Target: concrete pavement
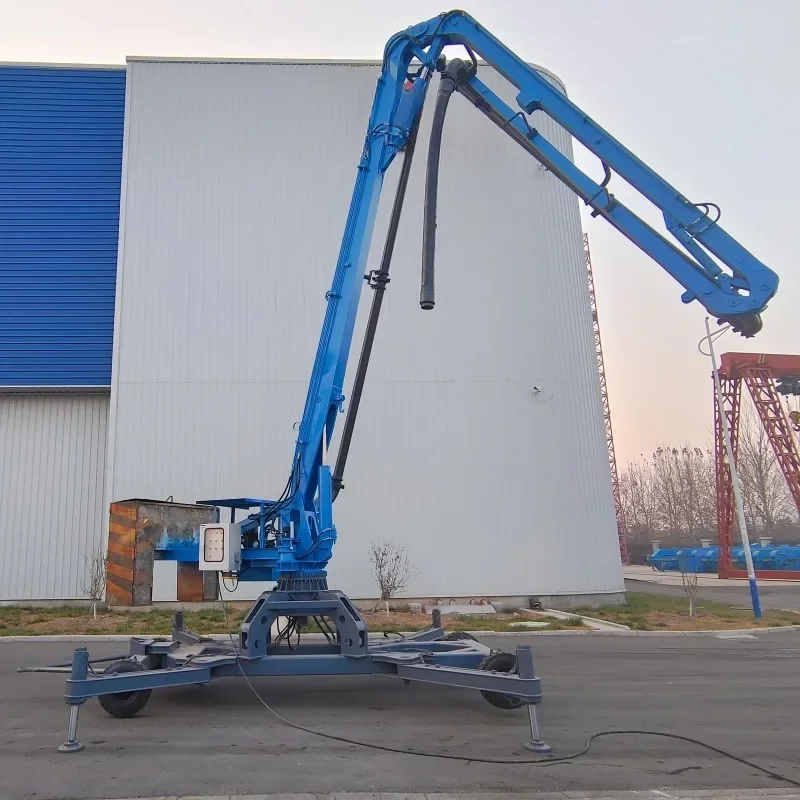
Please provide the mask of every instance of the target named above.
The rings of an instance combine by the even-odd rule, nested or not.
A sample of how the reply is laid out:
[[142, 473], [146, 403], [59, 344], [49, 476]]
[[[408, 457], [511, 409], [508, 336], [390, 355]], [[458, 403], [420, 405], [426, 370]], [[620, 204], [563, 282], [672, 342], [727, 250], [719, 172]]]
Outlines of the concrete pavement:
[[[128, 720], [110, 719], [93, 700], [82, 708], [79, 733], [87, 749], [69, 757], [56, 752], [66, 729], [62, 676], [15, 673], [17, 666], [63, 660], [73, 644], [36, 642], [0, 643], [0, 796], [5, 800], [97, 800], [105, 798], [180, 796], [222, 796], [285, 792], [319, 795], [335, 792], [496, 793], [595, 792], [594, 797], [614, 797], [614, 792], [658, 790], [662, 800], [696, 790], [737, 789], [754, 798], [756, 789], [790, 789], [753, 769], [682, 742], [629, 735], [599, 740], [587, 755], [572, 762], [543, 767], [450, 761], [389, 753], [322, 739], [282, 725], [260, 707], [242, 682], [232, 679], [204, 687], [157, 691], [140, 717]], [[800, 648], [800, 632], [759, 635], [752, 639], [602, 637], [531, 637], [546, 697], [539, 713], [543, 734], [559, 755], [579, 750], [588, 734], [603, 729], [646, 729], [688, 734], [800, 780], [797, 762]], [[524, 711], [499, 712], [474, 693], [355, 677], [255, 680], [265, 699], [291, 720], [318, 730], [376, 744], [472, 757], [530, 759], [522, 746], [528, 733]], [[93, 643], [90, 648], [97, 656], [121, 651], [119, 643]], [[523, 639], [493, 637], [492, 646], [511, 649]]]
[[[647, 565], [628, 565], [623, 568], [625, 578], [655, 583], [662, 585], [682, 586], [682, 578], [679, 572], [658, 571]], [[698, 587], [738, 588], [749, 589], [748, 579], [733, 578], [729, 579], [720, 579], [716, 574], [706, 573], [698, 573]], [[784, 588], [793, 587], [800, 591], [800, 582], [788, 580], [772, 580], [762, 579], [759, 584], [765, 588]]]

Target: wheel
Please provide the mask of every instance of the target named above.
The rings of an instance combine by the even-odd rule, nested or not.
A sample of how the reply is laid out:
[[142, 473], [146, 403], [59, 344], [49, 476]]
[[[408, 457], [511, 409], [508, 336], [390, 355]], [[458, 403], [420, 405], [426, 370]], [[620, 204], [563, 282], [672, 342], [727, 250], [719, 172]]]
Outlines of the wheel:
[[[513, 653], [498, 652], [488, 655], [479, 665], [479, 670], [508, 673], [515, 673], [517, 668], [516, 657]], [[482, 690], [481, 694], [488, 703], [502, 710], [512, 710], [520, 707], [525, 703], [518, 697], [501, 693]]]
[[[109, 715], [119, 718], [129, 718], [134, 716], [142, 710], [149, 700], [152, 690], [151, 689], [103, 695], [98, 696], [98, 700], [101, 706]], [[106, 668], [103, 674], [108, 675], [145, 671], [145, 669], [139, 662], [126, 660], [114, 662]]]

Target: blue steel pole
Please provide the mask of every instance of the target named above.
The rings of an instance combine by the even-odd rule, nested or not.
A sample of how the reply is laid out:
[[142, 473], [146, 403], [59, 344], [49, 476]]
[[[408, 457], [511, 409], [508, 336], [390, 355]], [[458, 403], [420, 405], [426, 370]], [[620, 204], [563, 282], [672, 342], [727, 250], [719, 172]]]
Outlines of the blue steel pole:
[[741, 486], [737, 467], [733, 455], [733, 450], [727, 416], [724, 411], [722, 391], [708, 318], [706, 316], [705, 324], [715, 386], [716, 398], [723, 430], [723, 435], [736, 507], [749, 583], [754, 616], [757, 620], [762, 617], [759, 594], [745, 517], [741, 492]]

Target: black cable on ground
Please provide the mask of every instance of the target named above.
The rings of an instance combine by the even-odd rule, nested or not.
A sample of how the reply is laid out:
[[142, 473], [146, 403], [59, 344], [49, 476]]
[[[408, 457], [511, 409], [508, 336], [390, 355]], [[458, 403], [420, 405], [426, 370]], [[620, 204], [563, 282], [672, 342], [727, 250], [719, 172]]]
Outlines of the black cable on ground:
[[569, 762], [587, 754], [596, 740], [613, 736], [632, 735], [658, 737], [687, 742], [693, 744], [756, 770], [773, 779], [800, 788], [800, 781], [781, 774], [716, 746], [685, 735], [656, 731], [635, 729], [615, 730], [603, 730], [590, 735], [581, 750], [562, 756], [537, 759], [500, 759], [480, 757], [474, 757], [432, 752], [425, 752], [365, 742], [308, 728], [287, 719], [268, 704], [253, 685], [243, 668], [228, 621], [227, 611], [223, 602], [222, 606], [226, 629], [234, 649], [236, 661], [243, 678], [254, 695], [261, 705], [278, 720], [289, 727], [316, 736], [330, 740], [371, 749], [398, 754], [458, 761], [466, 763], [474, 762], [487, 764], [545, 766]]

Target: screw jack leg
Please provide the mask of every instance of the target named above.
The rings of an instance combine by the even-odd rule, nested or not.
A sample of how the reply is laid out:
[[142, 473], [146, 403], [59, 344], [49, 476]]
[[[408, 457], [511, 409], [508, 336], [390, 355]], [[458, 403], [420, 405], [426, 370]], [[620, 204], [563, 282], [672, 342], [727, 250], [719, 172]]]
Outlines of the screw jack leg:
[[526, 749], [534, 752], [543, 754], [551, 752], [551, 747], [540, 738], [536, 707], [532, 704], [528, 704], [527, 708], [529, 720], [531, 739], [524, 745]]
[[70, 705], [67, 738], [65, 742], [58, 748], [59, 752], [66, 753], [73, 753], [81, 751], [84, 746], [77, 738], [78, 720], [80, 705]]
[[67, 702], [69, 706], [69, 713], [67, 739], [58, 749], [61, 753], [75, 753], [83, 749], [83, 745], [77, 738], [78, 721], [80, 706], [85, 699], [71, 697], [69, 692], [78, 684], [86, 680], [88, 676], [89, 656], [87, 649], [81, 646], [73, 651], [70, 679], [67, 683]]
[[[533, 702], [528, 702], [527, 707], [531, 740], [525, 743], [525, 748], [534, 752], [543, 754], [551, 752], [551, 747], [542, 740], [540, 736], [536, 708]], [[532, 653], [530, 646], [524, 645], [518, 647], [516, 652], [517, 660], [517, 672], [520, 677], [528, 679], [536, 677]]]

